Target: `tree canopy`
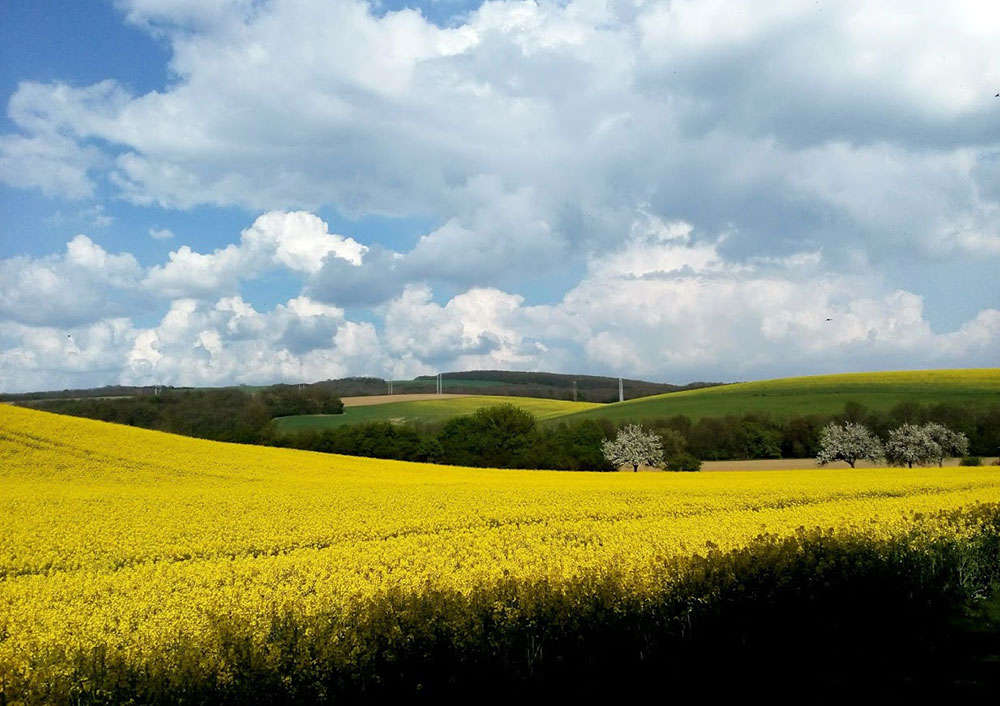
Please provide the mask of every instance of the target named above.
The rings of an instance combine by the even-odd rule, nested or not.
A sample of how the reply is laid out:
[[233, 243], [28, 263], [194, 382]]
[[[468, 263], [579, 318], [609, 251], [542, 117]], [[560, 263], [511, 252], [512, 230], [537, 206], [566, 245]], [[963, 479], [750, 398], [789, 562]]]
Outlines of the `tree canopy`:
[[602, 447], [605, 457], [616, 466], [631, 465], [636, 472], [639, 465], [660, 466], [663, 462], [663, 450], [660, 436], [655, 433], [645, 431], [641, 425], [629, 424], [619, 430], [615, 439], [604, 441]]
[[874, 461], [882, 457], [884, 448], [878, 438], [862, 424], [846, 422], [842, 425], [830, 422], [820, 433], [820, 449], [816, 460], [822, 465], [835, 461], [846, 461], [853, 469], [858, 460], [866, 459]]

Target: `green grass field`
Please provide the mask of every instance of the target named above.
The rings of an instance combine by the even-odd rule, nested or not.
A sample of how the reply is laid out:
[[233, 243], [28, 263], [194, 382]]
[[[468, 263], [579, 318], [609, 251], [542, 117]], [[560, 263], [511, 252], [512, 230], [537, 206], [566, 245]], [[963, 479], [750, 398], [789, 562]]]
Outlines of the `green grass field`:
[[888, 410], [900, 402], [913, 401], [928, 404], [947, 402], [979, 405], [1000, 404], [1000, 368], [987, 369], [910, 371], [845, 374], [776, 379], [685, 391], [636, 399], [614, 404], [602, 404], [507, 396], [475, 396], [437, 400], [398, 402], [348, 408], [343, 415], [304, 415], [276, 419], [278, 431], [287, 432], [338, 427], [342, 425], [374, 421], [437, 423], [456, 415], [469, 414], [482, 407], [505, 403], [512, 403], [534, 414], [540, 422], [577, 421], [588, 419], [608, 419], [617, 423], [684, 414], [692, 419], [764, 411], [778, 417], [841, 412], [848, 401], [858, 402], [873, 410]]
[[596, 403], [577, 402], [534, 398], [502, 396], [471, 396], [458, 398], [401, 402], [388, 402], [384, 404], [350, 407], [342, 415], [304, 415], [285, 417], [274, 420], [279, 432], [292, 433], [309, 429], [328, 429], [347, 424], [380, 421], [389, 421], [399, 423], [434, 423], [443, 422], [454, 416], [470, 414], [483, 407], [508, 403], [532, 413], [539, 421], [543, 421], [604, 406]]
[[694, 419], [752, 412], [766, 412], [778, 417], [841, 412], [848, 401], [856, 401], [873, 410], [888, 410], [900, 402], [915, 401], [925, 404], [948, 402], [979, 405], [1000, 404], [1000, 368], [987, 369], [907, 371], [829, 375], [791, 378], [752, 382], [672, 393], [642, 398], [563, 415], [559, 420], [607, 419], [618, 422], [684, 415]]

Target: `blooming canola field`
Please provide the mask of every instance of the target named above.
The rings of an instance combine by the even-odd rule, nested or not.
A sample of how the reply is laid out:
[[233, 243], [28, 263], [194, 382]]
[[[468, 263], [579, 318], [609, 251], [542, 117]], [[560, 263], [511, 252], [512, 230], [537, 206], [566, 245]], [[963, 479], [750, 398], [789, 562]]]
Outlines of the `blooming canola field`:
[[[879, 541], [919, 531], [929, 536], [976, 530], [933, 519], [943, 513], [1000, 503], [1000, 473], [991, 468], [958, 468], [779, 471], [732, 474], [610, 474], [456, 468], [217, 443], [0, 405], [0, 684], [10, 702], [65, 702], [129, 674], [160, 675], [157, 688], [176, 688], [184, 680], [222, 687], [238, 677], [232, 644], [243, 644], [255, 669], [284, 673], [291, 663], [280, 650], [323, 638], [310, 648], [310, 665], [322, 658], [343, 671], [363, 669], [374, 651], [410, 639], [375, 612], [413, 597], [445, 596], [444, 603], [422, 602], [440, 631], [463, 600], [493, 607], [489, 625], [498, 626], [530, 610], [531, 596], [583, 596], [581, 586], [600, 586], [604, 600], [647, 601], [660, 596], [689, 557], [738, 551], [765, 537], [790, 537], [810, 527]], [[452, 632], [473, 628], [468, 612], [450, 622]], [[396, 630], [374, 640], [365, 630]], [[295, 624], [294, 639], [275, 627]]]

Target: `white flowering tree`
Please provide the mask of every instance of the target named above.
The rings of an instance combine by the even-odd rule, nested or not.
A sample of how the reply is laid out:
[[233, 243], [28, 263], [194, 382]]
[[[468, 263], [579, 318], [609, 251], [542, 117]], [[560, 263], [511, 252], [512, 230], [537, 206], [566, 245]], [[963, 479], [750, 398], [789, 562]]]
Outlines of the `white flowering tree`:
[[660, 466], [663, 462], [663, 452], [661, 440], [657, 434], [645, 431], [641, 425], [629, 424], [619, 430], [615, 440], [605, 440], [602, 444], [602, 450], [605, 457], [608, 461], [617, 467], [632, 465], [633, 471], [637, 471], [639, 465]]
[[963, 433], [954, 431], [940, 424], [934, 423], [924, 424], [924, 429], [928, 434], [933, 442], [940, 448], [936, 458], [939, 466], [943, 466], [944, 459], [953, 456], [966, 456], [969, 448], [969, 440]]
[[925, 465], [934, 461], [941, 457], [942, 450], [938, 443], [933, 439], [927, 427], [911, 424], [904, 424], [890, 432], [885, 447], [886, 460], [892, 465], [913, 467], [914, 464]]
[[820, 449], [816, 459], [821, 466], [834, 461], [844, 461], [854, 468], [857, 461], [864, 459], [875, 461], [883, 456], [883, 450], [882, 445], [878, 438], [863, 425], [847, 421], [843, 426], [831, 422], [820, 433]]

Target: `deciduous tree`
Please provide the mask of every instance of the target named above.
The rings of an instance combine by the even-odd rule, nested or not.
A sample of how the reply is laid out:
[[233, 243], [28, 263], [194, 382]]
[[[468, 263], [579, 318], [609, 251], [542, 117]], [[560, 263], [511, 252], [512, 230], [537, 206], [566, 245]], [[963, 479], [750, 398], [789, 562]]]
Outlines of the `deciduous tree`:
[[939, 466], [943, 466], [944, 459], [950, 456], [965, 456], [969, 449], [969, 440], [963, 433], [953, 431], [944, 425], [932, 422], [924, 425], [924, 429], [939, 448], [937, 459]]
[[912, 468], [914, 464], [924, 465], [937, 459], [942, 452], [940, 447], [934, 440], [926, 427], [913, 424], [903, 424], [890, 432], [885, 447], [886, 460], [892, 465], [905, 466]]
[[816, 459], [821, 466], [838, 460], [846, 461], [853, 469], [858, 460], [865, 459], [875, 461], [883, 455], [882, 442], [863, 425], [851, 422], [846, 422], [842, 425], [831, 423], [820, 432], [820, 449]]
[[637, 471], [639, 465], [659, 466], [663, 461], [663, 452], [661, 440], [657, 434], [645, 431], [641, 425], [629, 424], [619, 430], [615, 440], [605, 440], [602, 445], [603, 452], [608, 461], [618, 467], [625, 465], [633, 465], [633, 472]]

